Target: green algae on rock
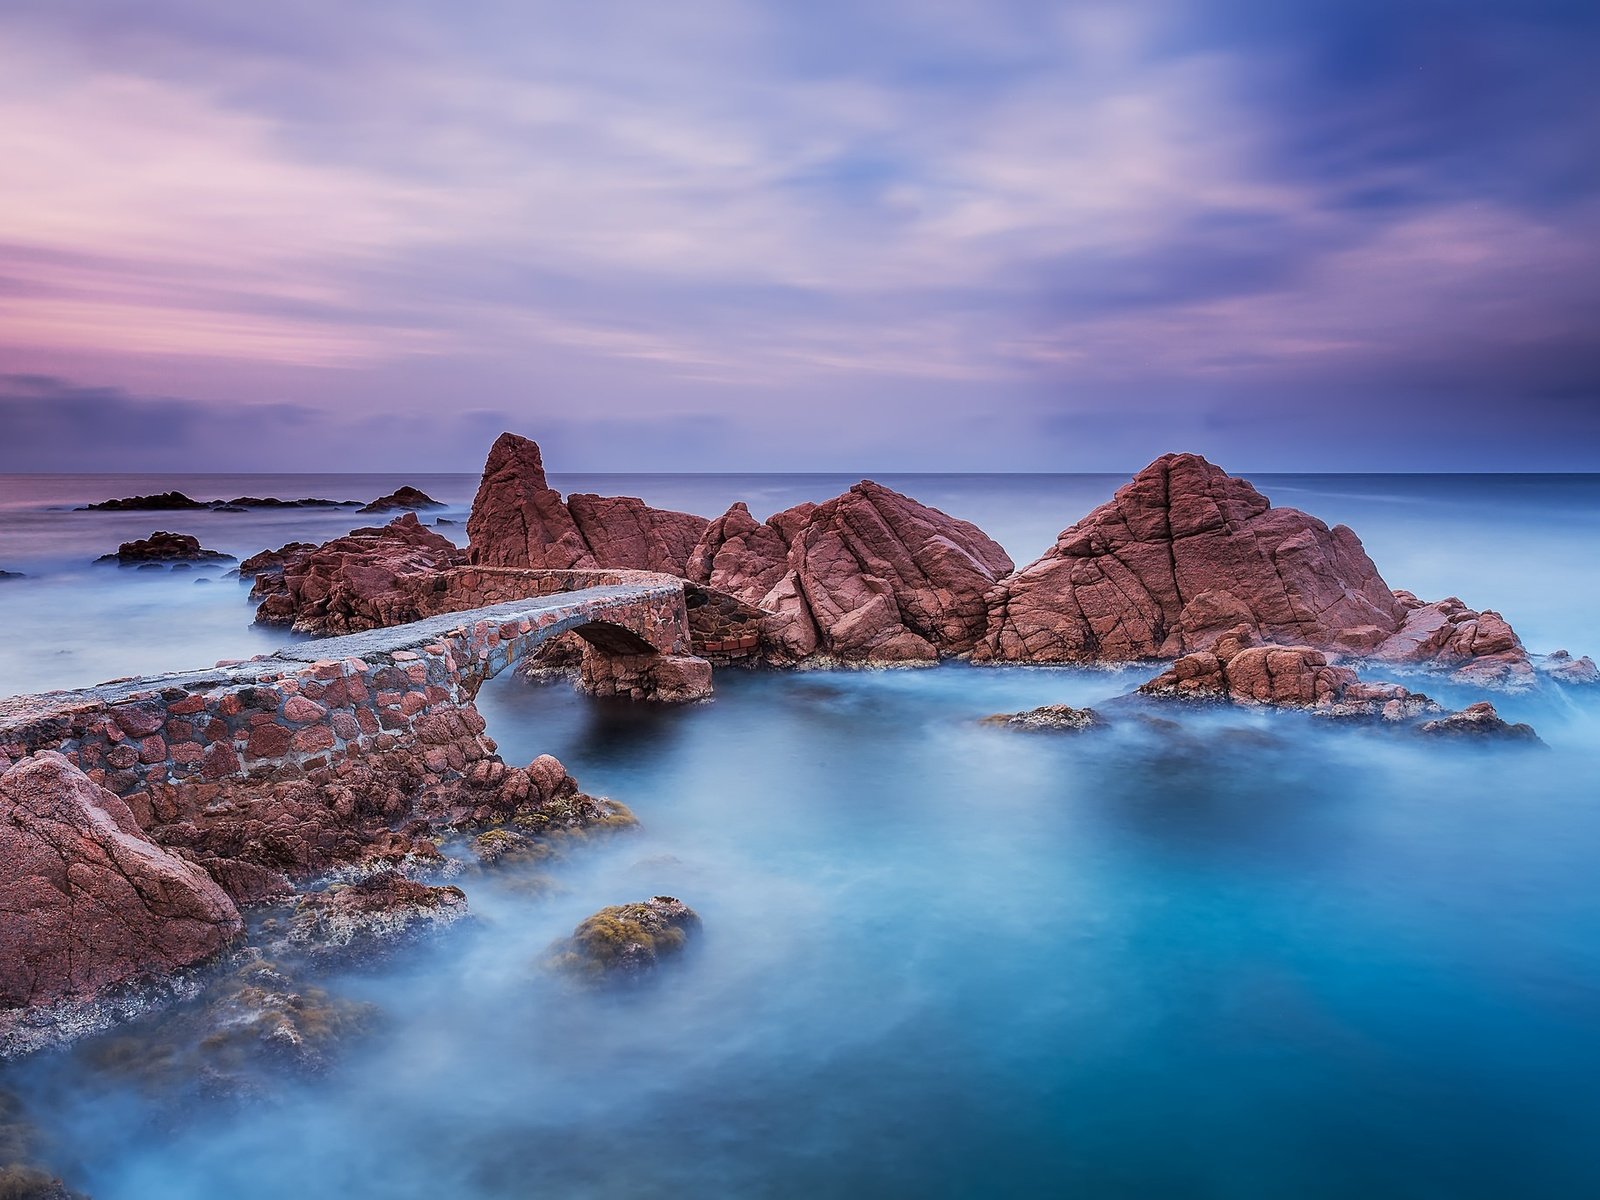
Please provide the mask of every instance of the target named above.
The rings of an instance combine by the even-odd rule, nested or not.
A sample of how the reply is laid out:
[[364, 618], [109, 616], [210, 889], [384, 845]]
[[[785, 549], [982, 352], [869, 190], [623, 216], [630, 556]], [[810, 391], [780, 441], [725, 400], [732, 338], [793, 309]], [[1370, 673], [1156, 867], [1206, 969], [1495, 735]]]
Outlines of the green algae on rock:
[[579, 924], [571, 937], [555, 943], [544, 964], [585, 983], [599, 983], [622, 978], [636, 978], [654, 970], [662, 960], [679, 955], [702, 924], [698, 915], [679, 899], [658, 895], [646, 901], [604, 908]]

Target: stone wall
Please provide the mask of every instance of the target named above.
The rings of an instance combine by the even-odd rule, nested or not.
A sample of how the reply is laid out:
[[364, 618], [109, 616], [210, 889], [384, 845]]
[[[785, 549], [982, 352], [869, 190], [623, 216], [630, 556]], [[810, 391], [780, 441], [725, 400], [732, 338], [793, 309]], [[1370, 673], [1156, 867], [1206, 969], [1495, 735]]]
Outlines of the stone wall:
[[[681, 582], [646, 575], [647, 580], [443, 615], [413, 624], [290, 646], [273, 655], [199, 671], [117, 682], [88, 690], [0, 700], [0, 772], [35, 750], [56, 750], [129, 805], [139, 825], [158, 842], [202, 862], [236, 898], [252, 900], [282, 889], [284, 878], [369, 854], [378, 829], [398, 829], [407, 818], [490, 816], [527, 784], [506, 776], [472, 700], [484, 680], [569, 629], [590, 640], [584, 678], [590, 689], [654, 696], [653, 675], [660, 670], [668, 698], [689, 698], [709, 692], [709, 666], [682, 653], [689, 643]], [[488, 594], [508, 582], [476, 570], [429, 594], [441, 605]], [[613, 670], [605, 666], [614, 656], [626, 665]]]

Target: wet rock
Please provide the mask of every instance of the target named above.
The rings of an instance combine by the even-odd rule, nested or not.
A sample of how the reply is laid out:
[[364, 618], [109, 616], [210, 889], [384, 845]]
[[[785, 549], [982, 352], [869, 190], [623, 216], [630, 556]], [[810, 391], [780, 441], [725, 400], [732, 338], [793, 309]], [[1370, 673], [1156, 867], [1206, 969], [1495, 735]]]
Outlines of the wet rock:
[[67, 1188], [62, 1180], [46, 1170], [24, 1164], [0, 1165], [0, 1200], [88, 1200], [81, 1195]]
[[258, 623], [292, 626], [296, 631], [321, 635], [342, 634], [406, 623], [419, 618], [415, 577], [434, 573], [465, 562], [465, 554], [445, 538], [421, 525], [414, 513], [408, 513], [385, 526], [359, 529], [314, 548], [285, 553], [277, 581], [265, 575], [264, 596], [255, 616]]
[[25, 574], [4, 570], [0, 570], [0, 580], [8, 580], [25, 578]]
[[192, 536], [156, 530], [149, 538], [122, 543], [115, 553], [102, 556], [97, 562], [116, 562], [122, 565], [235, 561], [234, 556], [201, 547], [198, 539]]
[[0, 945], [0, 1042], [18, 1010], [69, 999], [84, 1000], [116, 984], [164, 973], [210, 958], [235, 938], [242, 924], [234, 904], [201, 868], [161, 849], [142, 832], [125, 802], [89, 779], [61, 753], [42, 751], [22, 759], [0, 775]]
[[981, 724], [1018, 730], [1076, 732], [1102, 727], [1107, 723], [1091, 708], [1076, 708], [1062, 704], [1042, 706], [1028, 711], [1009, 714], [997, 714], [983, 718]]
[[1432, 737], [1490, 740], [1525, 743], [1542, 744], [1532, 727], [1524, 723], [1510, 724], [1500, 718], [1492, 703], [1480, 702], [1439, 719], [1427, 721], [1418, 727], [1419, 734]]
[[566, 501], [548, 485], [538, 445], [529, 439], [505, 432], [496, 440], [489, 453], [467, 525], [472, 561], [480, 565], [566, 569], [623, 568], [654, 570], [683, 575], [687, 559], [708, 522], [701, 516], [650, 507], [638, 498], [576, 494]]
[[264, 959], [258, 949], [240, 951], [236, 965], [211, 983], [201, 1000], [125, 1031], [111, 1033], [85, 1045], [83, 1056], [95, 1068], [128, 1079], [153, 1094], [176, 1094], [197, 1089], [211, 1100], [254, 1100], [287, 1079], [320, 1073], [338, 1059], [352, 1041], [368, 1032], [380, 1017], [376, 1006], [343, 998], [296, 981], [294, 968]]
[[1562, 648], [1542, 657], [1534, 662], [1534, 670], [1541, 676], [1569, 686], [1588, 686], [1600, 684], [1600, 670], [1589, 656], [1575, 658], [1567, 651]]
[[1443, 711], [1436, 703], [1399, 685], [1366, 683], [1349, 667], [1332, 664], [1323, 652], [1306, 646], [1259, 645], [1249, 628], [1243, 625], [1217, 639], [1212, 650], [1193, 652], [1177, 660], [1169, 669], [1139, 687], [1138, 694], [1148, 697], [1224, 701], [1237, 704], [1312, 709], [1325, 718], [1372, 718], [1399, 723]]
[[1527, 652], [1509, 624], [1497, 612], [1472, 610], [1456, 597], [1425, 604], [1409, 592], [1398, 591], [1394, 594], [1405, 610], [1401, 627], [1371, 650], [1368, 657], [1380, 662], [1451, 670], [1455, 681], [1516, 690], [1532, 686], [1537, 681]]
[[657, 896], [643, 902], [605, 908], [583, 921], [570, 937], [554, 944], [546, 960], [548, 966], [585, 983], [595, 983], [640, 977], [653, 971], [661, 962], [681, 954], [690, 939], [701, 927], [700, 917], [675, 897]]
[[107, 500], [79, 507], [76, 511], [165, 511], [206, 509], [212, 506], [208, 503], [196, 500], [176, 490], [164, 493]]
[[498, 828], [484, 832], [473, 839], [471, 846], [472, 852], [478, 864], [483, 867], [520, 862], [535, 861], [549, 857], [550, 849], [547, 844], [515, 830]]
[[69, 1190], [57, 1176], [39, 1160], [42, 1138], [39, 1132], [27, 1118], [20, 1097], [0, 1089], [0, 1200], [87, 1200], [78, 1193]]
[[380, 513], [401, 510], [429, 510], [447, 507], [443, 503], [435, 500], [419, 489], [409, 486], [403, 486], [392, 493], [378, 498], [357, 510], [363, 513]]
[[397, 871], [380, 871], [359, 882], [333, 885], [326, 890], [301, 896], [297, 901], [287, 934], [291, 943], [319, 950], [372, 950], [426, 931], [446, 927], [468, 915], [466, 895], [455, 886], [432, 886], [414, 882]]

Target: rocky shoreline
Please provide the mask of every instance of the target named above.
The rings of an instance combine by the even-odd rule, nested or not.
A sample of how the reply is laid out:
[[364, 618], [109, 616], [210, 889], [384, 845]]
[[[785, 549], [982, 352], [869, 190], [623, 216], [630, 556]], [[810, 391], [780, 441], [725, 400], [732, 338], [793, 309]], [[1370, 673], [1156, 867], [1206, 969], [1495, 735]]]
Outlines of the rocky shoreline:
[[[389, 524], [260, 553], [240, 564], [261, 622], [324, 638], [445, 621], [412, 649], [371, 648], [318, 662], [234, 664], [210, 675], [124, 683], [115, 697], [10, 704], [0, 723], [0, 912], [12, 954], [0, 970], [0, 1041], [20, 1053], [113, 1018], [127, 988], [168, 986], [193, 966], [230, 954], [251, 906], [292, 902], [302, 951], [450, 923], [469, 903], [454, 885], [424, 882], [443, 835], [487, 829], [479, 861], [528, 853], [530, 843], [632, 823], [620, 805], [585, 795], [554, 758], [515, 767], [500, 760], [471, 699], [481, 679], [508, 664], [574, 672], [586, 690], [663, 701], [708, 695], [713, 664], [786, 668], [915, 666], [953, 659], [979, 664], [1161, 664], [1137, 696], [1152, 703], [1178, 698], [1301, 709], [1323, 717], [1402, 725], [1431, 735], [1537, 739], [1481, 704], [1453, 713], [1396, 683], [1361, 680], [1362, 667], [1503, 692], [1600, 681], [1589, 658], [1531, 654], [1500, 614], [1390, 588], [1353, 531], [1271, 503], [1252, 486], [1194, 455], [1162, 456], [1020, 569], [982, 529], [866, 479], [825, 503], [797, 505], [758, 522], [742, 502], [713, 519], [651, 507], [635, 497], [564, 496], [548, 486], [538, 445], [508, 432], [491, 448], [461, 548], [419, 523], [414, 510], [434, 502], [408, 488], [374, 505], [408, 510]], [[642, 588], [652, 596], [645, 609], [553, 629], [482, 622], [445, 637], [452, 616], [588, 588]], [[640, 927], [616, 944], [650, 964], [694, 922], [653, 902], [597, 916], [588, 933]], [[992, 720], [1008, 729], [1089, 731], [1107, 724], [1098, 713], [1057, 705]], [[188, 535], [161, 533], [125, 554], [192, 561], [214, 557]], [[563, 954], [613, 941], [579, 932]], [[175, 495], [153, 498], [173, 509], [215, 507]], [[342, 890], [324, 886], [330, 869], [356, 872]], [[139, 497], [95, 507], [139, 507]]]

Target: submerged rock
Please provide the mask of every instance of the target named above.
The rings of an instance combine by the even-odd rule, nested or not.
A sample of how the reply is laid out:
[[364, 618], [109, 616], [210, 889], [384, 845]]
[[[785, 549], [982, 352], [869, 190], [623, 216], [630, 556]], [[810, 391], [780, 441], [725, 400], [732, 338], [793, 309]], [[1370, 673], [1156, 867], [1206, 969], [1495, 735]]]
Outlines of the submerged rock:
[[63, 1000], [87, 1000], [111, 986], [171, 971], [209, 958], [231, 942], [242, 926], [235, 904], [201, 868], [161, 849], [142, 832], [125, 802], [97, 785], [60, 753], [43, 751], [22, 759], [0, 775], [0, 945], [0, 1048], [18, 1011]]
[[187, 563], [201, 561], [235, 561], [235, 556], [201, 547], [199, 540], [192, 536], [157, 530], [148, 538], [122, 543], [114, 554], [102, 555], [97, 562], [115, 562], [126, 565], [135, 564]]
[[570, 937], [554, 944], [546, 960], [548, 966], [584, 982], [595, 983], [636, 977], [652, 972], [662, 961], [680, 954], [701, 925], [699, 916], [675, 897], [657, 896], [643, 902], [605, 908], [583, 921]]
[[1559, 649], [1534, 661], [1534, 669], [1539, 675], [1570, 686], [1588, 686], [1600, 684], [1600, 670], [1589, 656], [1574, 658], [1567, 650]]
[[373, 1004], [346, 999], [296, 981], [292, 968], [264, 959], [258, 950], [241, 951], [238, 966], [212, 982], [201, 1000], [130, 1030], [108, 1034], [89, 1043], [82, 1053], [91, 1066], [129, 1080], [152, 1093], [171, 1094], [197, 1089], [213, 1100], [248, 1101], [274, 1089], [284, 1078], [317, 1074], [332, 1064], [353, 1040], [368, 1031], [380, 1015]]
[[419, 489], [406, 485], [392, 493], [376, 499], [357, 510], [363, 513], [378, 513], [402, 510], [429, 510], [447, 507], [443, 503], [435, 500]]
[[1062, 704], [1042, 706], [1028, 711], [1009, 714], [996, 714], [982, 719], [982, 724], [1019, 730], [1077, 732], [1106, 726], [1105, 720], [1091, 708], [1076, 708]]
[[289, 942], [321, 951], [378, 948], [424, 931], [448, 926], [468, 915], [466, 894], [458, 887], [425, 885], [408, 879], [398, 871], [383, 870], [355, 883], [333, 885], [324, 891], [303, 895], [297, 900], [289, 928]]
[[60, 1178], [39, 1160], [41, 1138], [37, 1129], [27, 1118], [22, 1102], [15, 1094], [0, 1089], [0, 1200], [86, 1200], [81, 1195], [68, 1189]]
[[1434, 737], [1493, 740], [1542, 744], [1532, 727], [1524, 723], [1511, 724], [1500, 718], [1492, 703], [1479, 702], [1441, 718], [1428, 721], [1418, 727], [1419, 734]]

